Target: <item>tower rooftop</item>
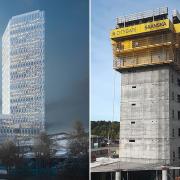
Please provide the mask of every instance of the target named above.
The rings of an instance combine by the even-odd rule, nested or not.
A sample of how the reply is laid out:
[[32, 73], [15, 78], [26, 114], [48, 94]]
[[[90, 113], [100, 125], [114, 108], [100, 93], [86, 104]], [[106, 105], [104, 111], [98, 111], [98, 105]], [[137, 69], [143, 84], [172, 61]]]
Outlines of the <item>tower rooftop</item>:
[[120, 71], [124, 69], [134, 68], [143, 66], [169, 64], [174, 64], [179, 70], [180, 64], [180, 51], [179, 47], [180, 41], [180, 15], [178, 11], [174, 9], [172, 20], [168, 18], [168, 7], [158, 8], [158, 9], [141, 12], [131, 15], [123, 17], [117, 18], [116, 28], [111, 31], [110, 36], [113, 48], [114, 61], [113, 65], [114, 69]]
[[150, 10], [146, 11], [133, 14], [126, 16], [118, 17], [117, 20], [117, 27], [125, 27], [135, 24], [140, 24], [143, 22], [141, 21], [146, 22], [151, 21], [157, 19], [155, 20], [160, 19], [158, 20], [166, 19], [168, 15], [168, 8], [166, 7], [160, 7], [162, 8], [153, 9], [155, 10]]

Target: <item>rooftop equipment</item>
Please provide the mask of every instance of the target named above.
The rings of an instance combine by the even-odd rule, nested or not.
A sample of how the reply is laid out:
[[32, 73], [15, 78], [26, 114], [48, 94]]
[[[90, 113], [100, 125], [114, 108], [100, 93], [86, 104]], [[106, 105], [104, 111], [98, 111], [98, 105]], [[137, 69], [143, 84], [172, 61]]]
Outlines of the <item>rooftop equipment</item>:
[[138, 24], [152, 21], [157, 20], [159, 20], [166, 19], [168, 15], [168, 8], [166, 7], [160, 7], [162, 8], [153, 9], [155, 10], [150, 10], [138, 13], [132, 14], [127, 16], [119, 17], [117, 19], [117, 28], [121, 27], [125, 27]]

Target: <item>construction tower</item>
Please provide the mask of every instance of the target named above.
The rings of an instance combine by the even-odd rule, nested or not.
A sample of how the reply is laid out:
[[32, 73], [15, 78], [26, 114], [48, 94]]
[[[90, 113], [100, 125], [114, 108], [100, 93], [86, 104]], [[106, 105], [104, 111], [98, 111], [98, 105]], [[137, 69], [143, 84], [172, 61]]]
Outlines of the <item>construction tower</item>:
[[180, 161], [180, 14], [174, 9], [171, 21], [168, 17], [168, 8], [164, 7], [153, 10], [139, 13], [128, 16], [117, 18], [116, 28], [111, 31], [110, 36], [112, 44], [114, 60], [113, 61], [113, 68], [117, 71], [121, 73], [121, 98], [120, 129], [120, 149], [119, 154], [121, 160], [129, 162], [156, 163], [164, 164], [179, 165]]

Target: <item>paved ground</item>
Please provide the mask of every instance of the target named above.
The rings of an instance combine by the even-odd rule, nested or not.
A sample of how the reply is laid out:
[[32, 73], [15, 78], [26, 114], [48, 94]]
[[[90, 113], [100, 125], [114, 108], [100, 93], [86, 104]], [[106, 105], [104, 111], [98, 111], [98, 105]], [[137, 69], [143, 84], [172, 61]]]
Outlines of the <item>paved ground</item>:
[[110, 172], [119, 170], [126, 171], [130, 171], [147, 170], [160, 170], [162, 168], [162, 164], [145, 164], [130, 162], [123, 162], [118, 159], [106, 158], [97, 158], [97, 161], [92, 163], [91, 162], [90, 168], [91, 166], [91, 172]]

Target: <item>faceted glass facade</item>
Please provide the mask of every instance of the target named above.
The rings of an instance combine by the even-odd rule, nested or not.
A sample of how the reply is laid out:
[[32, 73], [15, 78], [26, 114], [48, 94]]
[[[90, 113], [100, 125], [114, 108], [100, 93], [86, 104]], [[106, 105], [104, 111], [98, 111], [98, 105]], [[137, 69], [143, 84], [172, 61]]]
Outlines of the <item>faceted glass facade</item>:
[[0, 115], [0, 143], [4, 141], [4, 140], [10, 138], [8, 139], [12, 139], [16, 138], [14, 136], [14, 129], [12, 128], [14, 125], [13, 117], [10, 115]]
[[8, 24], [3, 36], [2, 41], [2, 88], [2, 114], [11, 114], [15, 119], [15, 124], [19, 129], [18, 133], [25, 136], [34, 135], [38, 134], [42, 130], [44, 129], [45, 111], [44, 79], [45, 77], [44, 67], [45, 41], [45, 26], [44, 28], [45, 21], [44, 16], [44, 12], [39, 10], [12, 17]]

